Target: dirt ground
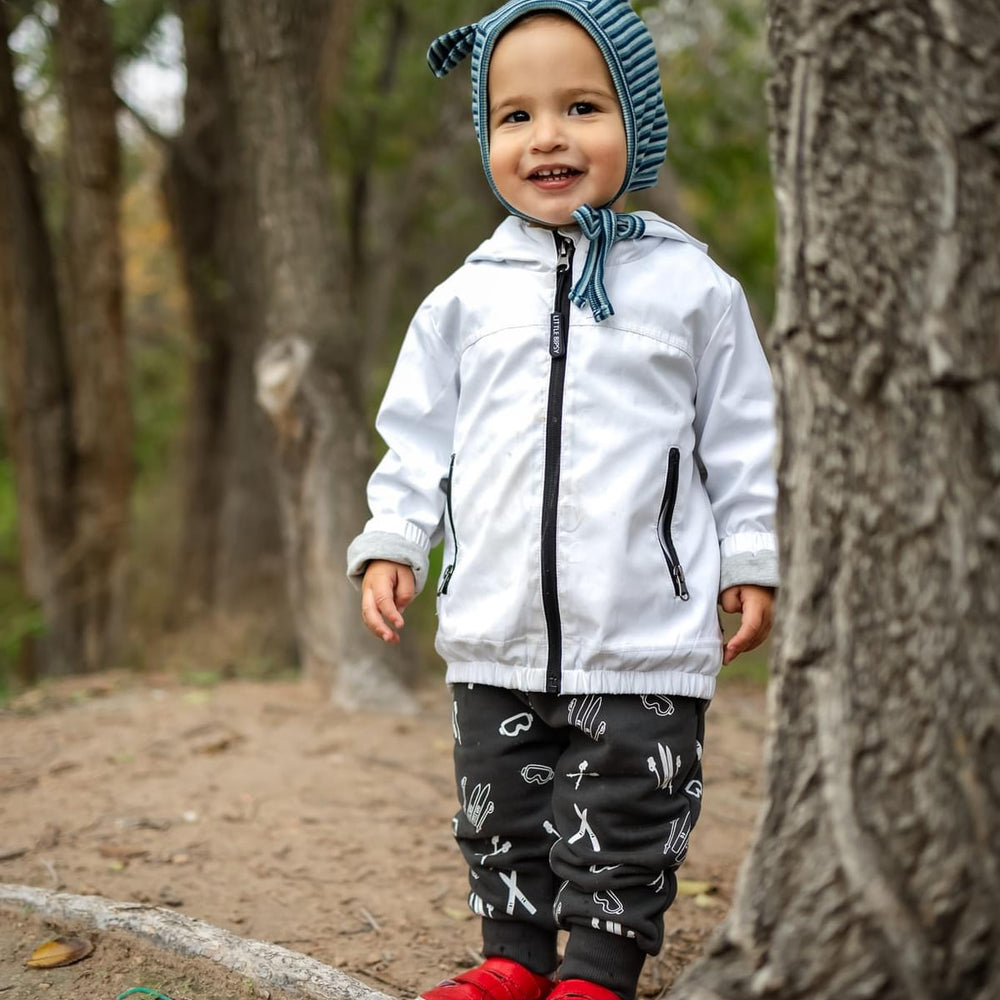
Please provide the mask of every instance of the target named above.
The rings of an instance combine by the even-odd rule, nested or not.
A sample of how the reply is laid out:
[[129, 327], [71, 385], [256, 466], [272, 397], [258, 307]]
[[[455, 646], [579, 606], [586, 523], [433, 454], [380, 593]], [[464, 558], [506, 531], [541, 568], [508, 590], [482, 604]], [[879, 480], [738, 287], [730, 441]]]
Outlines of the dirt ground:
[[[240, 935], [279, 943], [341, 969], [383, 991], [405, 998], [477, 961], [478, 925], [466, 906], [466, 878], [449, 830], [456, 803], [452, 774], [450, 710], [443, 683], [422, 692], [423, 712], [412, 718], [346, 713], [310, 697], [297, 683], [228, 681], [209, 687], [190, 686], [167, 676], [140, 681], [127, 677], [72, 682], [30, 693], [0, 714], [0, 881], [169, 906]], [[711, 883], [711, 893], [680, 896], [667, 915], [665, 948], [644, 970], [640, 995], [659, 997], [726, 912], [757, 812], [765, 707], [764, 690], [733, 682], [722, 687], [709, 712], [705, 750], [705, 804], [681, 877]], [[131, 985], [150, 985], [152, 955], [108, 934], [94, 955], [79, 964], [51, 972], [21, 971], [24, 957], [52, 933], [23, 915], [0, 910], [0, 997], [111, 997]], [[228, 987], [210, 982], [199, 962], [154, 974], [180, 976], [180, 992], [193, 998], [253, 995], [238, 978]]]
[[[81, 962], [65, 967], [41, 970], [26, 967], [22, 961], [41, 943], [66, 933], [67, 928], [56, 928], [32, 916], [0, 912], [0, 996], [5, 1000], [33, 1000], [44, 997], [48, 1000], [112, 1000], [133, 986], [141, 985], [177, 1000], [288, 1000], [284, 993], [260, 989], [244, 978], [206, 959], [181, 958], [148, 946], [129, 935], [91, 932], [79, 928], [79, 934], [94, 944], [94, 952]], [[134, 994], [132, 1000], [149, 1000], [148, 995]]]

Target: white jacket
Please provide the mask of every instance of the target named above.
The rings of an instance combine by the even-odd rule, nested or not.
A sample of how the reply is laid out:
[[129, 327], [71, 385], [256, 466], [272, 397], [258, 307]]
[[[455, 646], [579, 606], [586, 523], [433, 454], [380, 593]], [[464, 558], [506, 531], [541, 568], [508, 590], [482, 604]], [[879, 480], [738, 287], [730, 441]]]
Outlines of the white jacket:
[[348, 574], [357, 582], [371, 559], [388, 558], [413, 566], [419, 589], [426, 581], [429, 549], [444, 536], [444, 570], [439, 587], [437, 649], [448, 665], [448, 682], [475, 682], [529, 691], [659, 694], [711, 697], [722, 658], [717, 603], [720, 590], [738, 583], [777, 584], [773, 410], [771, 377], [740, 286], [708, 257], [703, 244], [651, 213], [645, 213], [646, 237], [613, 245], [604, 278], [616, 314], [596, 325], [588, 311], [568, 305], [568, 268], [557, 274], [557, 240], [571, 238], [576, 275], [586, 259], [586, 239], [572, 226], [561, 236], [510, 217], [421, 305], [408, 330], [375, 425], [390, 448], [368, 483], [372, 517], [348, 551]]

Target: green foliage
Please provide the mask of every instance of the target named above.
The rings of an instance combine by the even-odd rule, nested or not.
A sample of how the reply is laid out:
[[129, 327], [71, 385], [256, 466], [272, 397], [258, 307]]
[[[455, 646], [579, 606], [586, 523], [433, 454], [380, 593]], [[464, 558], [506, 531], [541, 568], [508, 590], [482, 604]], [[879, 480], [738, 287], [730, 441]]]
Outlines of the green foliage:
[[167, 468], [183, 418], [187, 386], [186, 369], [190, 353], [179, 339], [165, 334], [136, 345], [132, 353], [132, 401], [135, 427], [134, 450], [139, 485], [154, 485], [160, 482]]
[[670, 119], [668, 162], [678, 180], [681, 204], [698, 235], [709, 243], [715, 257], [741, 280], [761, 319], [769, 320], [772, 312], [775, 260], [773, 191], [770, 177], [767, 144], [768, 127], [765, 88], [769, 68], [764, 40], [764, 0], [715, 0], [696, 4], [683, 0], [663, 0], [647, 18], [662, 54], [661, 63], [665, 98]]
[[0, 703], [4, 702], [13, 692], [15, 674], [25, 641], [43, 630], [43, 620], [39, 607], [26, 596], [21, 586], [17, 565], [18, 533], [13, 471], [10, 461], [5, 456], [0, 459], [0, 608], [4, 609], [0, 617]]
[[769, 658], [767, 648], [763, 647], [743, 654], [731, 663], [722, 668], [719, 678], [719, 683], [723, 685], [730, 684], [747, 684], [765, 688], [769, 678]]
[[[372, 415], [384, 389], [402, 335], [420, 300], [456, 266], [499, 220], [499, 209], [484, 183], [471, 121], [468, 73], [466, 66], [440, 81], [429, 72], [425, 54], [430, 41], [445, 30], [475, 20], [493, 6], [486, 0], [440, 0], [432, 4], [413, 4], [404, 0], [372, 0], [359, 8], [341, 77], [342, 85], [327, 120], [327, 152], [338, 212], [338, 223], [350, 246], [358, 234], [352, 232], [362, 210], [360, 241], [367, 250], [359, 278], [363, 300], [371, 297], [369, 284], [378, 285], [380, 268], [396, 262], [400, 268], [399, 281], [394, 281], [375, 319], [361, 302], [361, 321], [379, 323], [367, 333], [376, 346], [371, 355], [368, 401]], [[358, 198], [363, 190], [365, 202], [359, 206]]]
[[157, 34], [161, 29], [162, 18], [169, 10], [166, 0], [116, 0], [111, 8], [112, 20], [112, 33], [116, 57], [120, 60], [131, 60], [141, 56], [148, 55], [155, 49], [154, 43]]
[[181, 283], [158, 181], [161, 164], [160, 154], [146, 145], [124, 149], [125, 174], [128, 179], [122, 201], [122, 236], [125, 264], [125, 323], [129, 338], [134, 429], [134, 451], [139, 489], [156, 488], [167, 474], [175, 442], [183, 423], [191, 349]]

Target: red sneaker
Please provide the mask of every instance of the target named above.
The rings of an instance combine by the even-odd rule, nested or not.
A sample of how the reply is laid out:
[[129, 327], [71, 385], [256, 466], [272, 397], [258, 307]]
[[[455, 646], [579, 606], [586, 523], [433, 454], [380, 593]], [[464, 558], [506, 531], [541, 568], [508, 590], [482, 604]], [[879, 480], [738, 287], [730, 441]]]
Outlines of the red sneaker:
[[533, 973], [518, 962], [500, 957], [490, 957], [480, 966], [440, 983], [421, 995], [421, 1000], [545, 1000], [554, 985], [547, 977]]
[[547, 1000], [622, 1000], [618, 994], [607, 988], [593, 982], [581, 979], [569, 979], [558, 982], [548, 996]]

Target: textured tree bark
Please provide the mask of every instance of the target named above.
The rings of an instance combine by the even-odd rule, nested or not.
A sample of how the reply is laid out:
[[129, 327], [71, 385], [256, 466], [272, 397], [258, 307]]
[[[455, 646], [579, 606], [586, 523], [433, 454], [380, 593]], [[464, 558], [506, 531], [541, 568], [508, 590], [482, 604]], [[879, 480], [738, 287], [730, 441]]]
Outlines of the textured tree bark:
[[122, 315], [122, 271], [119, 226], [120, 171], [116, 118], [117, 101], [113, 87], [114, 60], [109, 13], [104, 0], [62, 0], [57, 38], [58, 65], [66, 116], [67, 213], [65, 223], [65, 253], [68, 291], [65, 330], [73, 382], [73, 423], [76, 452], [76, 534], [69, 555], [78, 569], [77, 603], [80, 633], [80, 669], [105, 667], [121, 635], [129, 523], [129, 504], [132, 475], [132, 430], [127, 358]]
[[37, 180], [31, 168], [32, 150], [21, 123], [21, 113], [7, 41], [9, 12], [0, 5], [0, 340], [3, 350], [4, 408], [7, 442], [13, 463], [18, 510], [20, 568], [26, 593], [39, 603], [47, 628], [34, 650], [32, 670], [43, 665], [51, 673], [66, 673], [76, 662], [75, 580], [65, 555], [71, 551], [74, 531], [73, 483], [74, 459], [71, 388], [58, 299], [53, 254], [44, 222]]
[[316, 77], [330, 4], [324, 0], [264, 1], [249, 7], [234, 0], [223, 0], [223, 42], [242, 142], [253, 172], [267, 344], [257, 368], [258, 395], [276, 428], [281, 506], [290, 595], [305, 672], [347, 705], [413, 708], [400, 678], [401, 659], [374, 643], [361, 623], [358, 599], [344, 577], [343, 563], [345, 548], [367, 516], [363, 487], [371, 463], [361, 390], [361, 336], [348, 311], [338, 266], [341, 258], [333, 239], [331, 198], [321, 157], [316, 106]]
[[284, 599], [277, 498], [269, 461], [266, 419], [254, 405], [253, 358], [264, 336], [254, 264], [255, 226], [249, 181], [239, 155], [232, 101], [221, 53], [219, 0], [175, 0], [184, 29], [186, 81], [184, 128], [169, 148], [163, 186], [188, 293], [195, 345], [185, 440], [181, 538], [172, 619], [193, 611], [252, 612], [262, 607], [273, 611]]
[[772, 689], [767, 803], [732, 912], [706, 957], [670, 996], [703, 1000], [761, 997], [785, 1000], [988, 1000], [1000, 994], [1000, 438], [1000, 7], [971, 0], [871, 3], [860, 0], [771, 0], [773, 161], [780, 218], [780, 288], [772, 343], [779, 392], [782, 590]]
[[0, 884], [0, 907], [21, 910], [27, 909], [53, 923], [128, 933], [166, 951], [184, 956], [208, 959], [247, 977], [258, 987], [281, 990], [290, 996], [311, 1000], [390, 1000], [386, 995], [310, 957], [277, 945], [239, 937], [223, 929], [169, 910], [144, 904], [117, 902], [98, 896], [80, 896], [25, 886]]

